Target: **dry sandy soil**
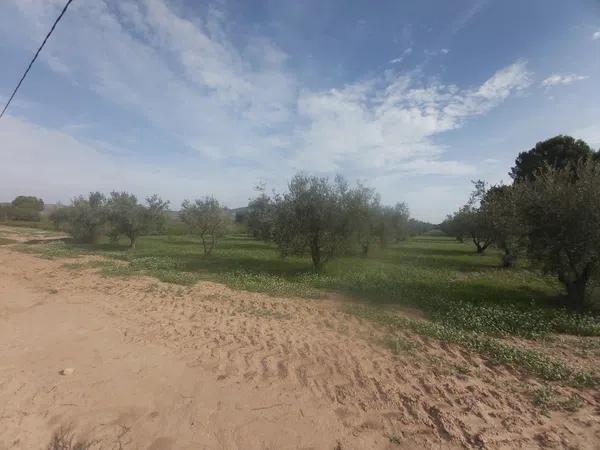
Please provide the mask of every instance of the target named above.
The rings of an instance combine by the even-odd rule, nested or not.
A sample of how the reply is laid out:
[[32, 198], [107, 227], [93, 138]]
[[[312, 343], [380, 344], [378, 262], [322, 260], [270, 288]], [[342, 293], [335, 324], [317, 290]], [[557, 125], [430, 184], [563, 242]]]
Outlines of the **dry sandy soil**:
[[597, 391], [578, 391], [585, 403], [576, 413], [556, 411], [546, 416], [533, 404], [530, 393], [538, 382], [492, 364], [457, 347], [406, 334], [418, 348], [394, 355], [376, 342], [382, 336], [373, 325], [340, 312], [340, 299], [322, 300], [283, 299], [236, 291], [208, 281], [187, 289], [146, 278], [103, 278], [92, 269], [66, 269], [63, 260], [45, 260], [0, 246], [0, 449], [44, 449], [56, 428], [70, 424], [77, 435], [97, 442], [97, 449], [281, 449], [520, 448], [598, 448], [600, 437], [600, 399]]

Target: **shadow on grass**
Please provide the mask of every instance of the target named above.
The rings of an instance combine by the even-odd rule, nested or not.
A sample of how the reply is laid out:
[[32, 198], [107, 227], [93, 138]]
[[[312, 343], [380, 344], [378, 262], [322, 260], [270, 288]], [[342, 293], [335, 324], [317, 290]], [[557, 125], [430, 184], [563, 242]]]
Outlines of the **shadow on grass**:
[[[525, 284], [509, 277], [511, 273], [499, 268], [495, 256], [482, 256], [470, 253], [468, 247], [450, 240], [439, 238], [426, 238], [418, 242], [409, 241], [385, 250], [378, 251], [368, 258], [350, 257], [340, 258], [331, 262], [320, 276], [316, 275], [308, 258], [294, 257], [282, 259], [274, 245], [239, 236], [229, 237], [223, 240], [211, 256], [205, 256], [200, 241], [189, 236], [166, 237], [162, 236], [147, 236], [140, 239], [136, 249], [130, 249], [125, 241], [115, 243], [106, 241], [94, 245], [65, 242], [65, 249], [74, 253], [97, 253], [112, 258], [130, 261], [135, 270], [153, 272], [164, 270], [195, 273], [204, 278], [221, 279], [225, 274], [242, 273], [284, 279], [292, 283], [301, 278], [310, 277], [310, 283], [316, 288], [341, 290], [376, 304], [406, 304], [419, 307], [434, 301], [437, 305], [442, 302], [467, 301], [477, 305], [487, 302], [509, 304], [537, 301], [550, 302], [549, 298], [543, 290]], [[455, 279], [459, 273], [464, 274], [465, 279]], [[445, 245], [433, 244], [440, 239]]]

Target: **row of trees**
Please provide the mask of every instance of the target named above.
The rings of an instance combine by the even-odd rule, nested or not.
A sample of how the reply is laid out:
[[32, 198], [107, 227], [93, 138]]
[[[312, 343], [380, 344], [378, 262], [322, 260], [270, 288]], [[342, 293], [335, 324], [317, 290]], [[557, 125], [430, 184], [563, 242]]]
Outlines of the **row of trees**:
[[592, 279], [598, 276], [600, 268], [600, 156], [584, 142], [568, 136], [558, 136], [538, 144], [532, 149], [519, 155], [510, 173], [514, 181], [512, 185], [487, 186], [483, 181], [474, 182], [475, 188], [467, 203], [440, 225], [442, 230], [460, 240], [470, 238], [479, 254], [492, 244], [503, 250], [503, 266], [513, 266], [519, 254], [523, 254], [547, 272], [555, 274], [565, 287], [572, 305], [579, 308], [583, 307], [586, 299], [586, 289]]
[[87, 197], [81, 196], [74, 198], [70, 206], [59, 207], [50, 214], [50, 219], [58, 229], [63, 229], [69, 232], [75, 240], [85, 243], [96, 243], [102, 235], [107, 235], [114, 241], [118, 241], [122, 235], [129, 239], [131, 248], [135, 248], [137, 240], [141, 235], [161, 232], [165, 224], [168, 202], [163, 201], [156, 195], [147, 198], [145, 204], [139, 203], [135, 196], [126, 192], [113, 192], [107, 197], [99, 192], [92, 192]]
[[409, 233], [409, 211], [404, 203], [399, 203], [392, 207], [382, 205], [378, 194], [373, 189], [358, 183], [352, 187], [341, 177], [337, 176], [333, 182], [326, 178], [314, 177], [298, 174], [291, 180], [285, 193], [268, 195], [261, 188], [261, 194], [250, 202], [246, 220], [249, 233], [257, 239], [275, 242], [283, 256], [309, 254], [315, 269], [320, 270], [327, 261], [338, 254], [357, 251], [366, 256], [373, 245], [386, 246], [390, 243], [405, 239]]
[[[267, 195], [262, 188], [260, 195], [249, 203], [246, 221], [248, 232], [257, 239], [274, 242], [278, 247], [282, 256], [310, 254], [315, 270], [320, 270], [327, 261], [337, 255], [358, 252], [366, 256], [374, 244], [385, 248], [389, 243], [405, 239], [411, 234], [426, 231], [434, 225], [409, 219], [409, 210], [403, 202], [392, 207], [382, 205], [379, 196], [374, 190], [359, 183], [351, 187], [342, 177], [336, 177], [332, 183], [328, 178], [311, 177], [299, 174], [290, 181], [287, 193]], [[74, 199], [70, 206], [57, 208], [50, 216], [56, 227], [69, 232], [78, 242], [95, 243], [104, 235], [117, 242], [122, 235], [130, 240], [130, 247], [134, 248], [139, 236], [152, 233], [160, 233], [164, 229], [168, 204], [155, 195], [146, 199], [146, 204], [140, 204], [135, 196], [126, 192], [113, 192], [107, 197], [97, 191], [86, 197], [80, 196]], [[205, 255], [211, 255], [219, 240], [228, 230], [232, 220], [230, 212], [212, 196], [192, 201], [184, 200], [178, 217], [186, 226], [186, 231], [199, 237], [202, 243]]]
[[0, 204], [0, 220], [6, 221], [6, 220], [29, 221], [39, 221], [41, 218], [41, 213], [44, 209], [44, 204], [43, 200], [33, 196], [18, 196], [10, 203], [4, 204]]

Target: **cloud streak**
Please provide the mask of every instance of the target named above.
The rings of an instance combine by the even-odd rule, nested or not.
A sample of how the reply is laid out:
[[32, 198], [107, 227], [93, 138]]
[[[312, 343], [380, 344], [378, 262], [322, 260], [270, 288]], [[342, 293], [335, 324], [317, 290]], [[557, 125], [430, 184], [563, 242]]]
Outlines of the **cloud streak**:
[[575, 74], [553, 74], [548, 77], [542, 81], [542, 86], [547, 87], [557, 86], [562, 85], [569, 85], [575, 82], [587, 79], [589, 77]]

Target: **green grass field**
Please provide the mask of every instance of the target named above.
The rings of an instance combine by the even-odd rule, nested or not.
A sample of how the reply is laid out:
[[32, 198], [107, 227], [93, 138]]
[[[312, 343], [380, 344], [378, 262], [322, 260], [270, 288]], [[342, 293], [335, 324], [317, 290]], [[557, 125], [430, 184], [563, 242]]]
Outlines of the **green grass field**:
[[318, 298], [328, 291], [340, 292], [362, 301], [367, 305], [383, 308], [398, 306], [418, 308], [431, 320], [466, 330], [496, 335], [515, 335], [525, 337], [536, 337], [551, 333], [570, 333], [584, 335], [600, 335], [600, 320], [594, 315], [574, 314], [559, 306], [562, 290], [557, 280], [525, 267], [514, 269], [499, 268], [500, 255], [492, 250], [483, 256], [475, 254], [471, 245], [459, 243], [447, 237], [417, 237], [384, 250], [377, 249], [368, 258], [346, 257], [332, 260], [321, 274], [314, 273], [308, 258], [295, 257], [282, 259], [273, 245], [237, 235], [223, 240], [212, 256], [204, 257], [199, 241], [189, 236], [150, 236], [141, 238], [135, 250], [128, 250], [124, 242], [119, 244], [103, 243], [93, 246], [59, 243], [26, 246], [25, 250], [42, 253], [48, 256], [74, 256], [93, 253], [130, 263], [115, 265], [107, 264], [102, 268], [105, 275], [151, 275], [163, 281], [190, 285], [199, 280], [210, 280], [222, 282], [233, 288], [261, 292], [277, 296], [295, 296]]
[[[368, 257], [343, 257], [328, 262], [323, 273], [315, 274], [308, 258], [296, 257], [281, 259], [274, 245], [257, 241], [242, 235], [234, 235], [222, 240], [212, 256], [204, 257], [199, 240], [189, 236], [149, 236], [141, 238], [135, 250], [128, 250], [125, 243], [113, 244], [106, 242], [93, 246], [71, 244], [62, 242], [19, 246], [22, 251], [32, 252], [50, 258], [97, 254], [107, 257], [106, 261], [66, 264], [66, 268], [96, 267], [106, 276], [125, 276], [148, 275], [167, 282], [190, 285], [200, 280], [213, 280], [237, 289], [262, 292], [275, 296], [296, 296], [317, 299], [333, 291], [353, 298], [346, 308], [346, 312], [378, 323], [393, 333], [394, 329], [409, 329], [418, 334], [456, 343], [485, 355], [498, 362], [515, 365], [548, 380], [569, 380], [576, 384], [596, 382], [595, 376], [571, 370], [568, 366], [532, 351], [512, 346], [497, 338], [510, 337], [540, 339], [559, 333], [587, 336], [600, 336], [600, 316], [595, 313], [580, 314], [572, 312], [561, 306], [562, 288], [554, 278], [543, 275], [522, 263], [516, 270], [499, 268], [500, 254], [493, 250], [482, 256], [475, 253], [472, 245], [462, 244], [444, 236], [421, 236], [383, 250], [377, 249]], [[420, 310], [429, 321], [415, 320], [396, 313], [406, 307]]]

